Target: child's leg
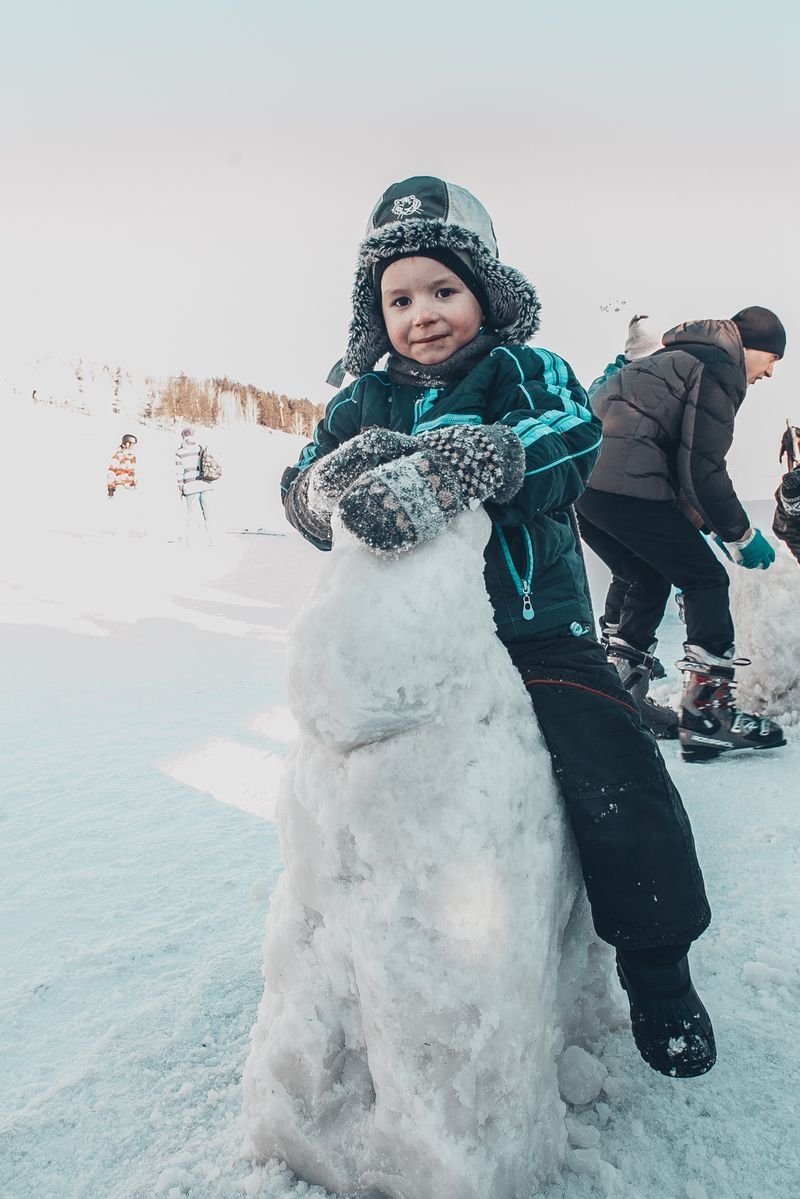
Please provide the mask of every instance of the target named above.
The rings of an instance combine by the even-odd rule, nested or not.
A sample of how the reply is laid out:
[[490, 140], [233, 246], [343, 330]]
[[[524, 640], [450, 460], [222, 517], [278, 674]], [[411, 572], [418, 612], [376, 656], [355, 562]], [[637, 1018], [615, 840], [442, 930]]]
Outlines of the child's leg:
[[506, 646], [526, 685], [550, 754], [576, 839], [596, 931], [600, 937], [618, 947], [632, 949], [685, 944], [700, 936], [711, 919], [688, 817], [651, 734], [642, 726], [634, 704], [595, 639], [565, 635], [515, 642]]

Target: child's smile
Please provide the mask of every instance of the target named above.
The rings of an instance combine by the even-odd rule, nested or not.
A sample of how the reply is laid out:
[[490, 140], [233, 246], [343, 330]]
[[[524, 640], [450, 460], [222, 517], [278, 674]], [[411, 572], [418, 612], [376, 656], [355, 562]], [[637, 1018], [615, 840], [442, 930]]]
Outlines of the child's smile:
[[386, 268], [381, 281], [382, 312], [391, 344], [397, 353], [424, 365], [438, 365], [475, 338], [483, 322], [481, 309], [474, 295], [460, 278], [437, 260], [421, 256], [400, 259]]

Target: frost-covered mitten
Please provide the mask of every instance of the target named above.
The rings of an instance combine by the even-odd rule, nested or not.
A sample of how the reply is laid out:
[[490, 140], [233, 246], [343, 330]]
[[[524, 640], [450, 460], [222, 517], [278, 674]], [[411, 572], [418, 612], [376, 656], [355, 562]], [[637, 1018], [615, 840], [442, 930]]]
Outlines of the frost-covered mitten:
[[525, 453], [521, 441], [511, 428], [501, 424], [450, 426], [418, 434], [418, 441], [441, 457], [457, 472], [461, 487], [468, 499], [482, 502], [488, 498], [503, 504], [514, 497], [522, 485], [525, 468]]
[[487, 427], [461, 427], [438, 430], [418, 436], [426, 448], [409, 456], [376, 468], [360, 479], [345, 493], [338, 506], [344, 527], [370, 548], [380, 552], [405, 551], [433, 538], [459, 513], [489, 498], [509, 498], [518, 491], [523, 479], [525, 459], [522, 444], [512, 430], [501, 424]]
[[300, 474], [292, 485], [286, 497], [286, 503], [292, 513], [290, 521], [315, 540], [332, 541], [331, 513], [344, 492], [365, 472], [383, 463], [412, 452], [418, 447], [415, 439], [407, 435], [380, 428], [374, 427], [349, 440]]
[[361, 475], [375, 467], [410, 454], [419, 448], [415, 437], [379, 427], [372, 427], [351, 439], [323, 458], [309, 470], [308, 501], [317, 515], [328, 518], [344, 493]]

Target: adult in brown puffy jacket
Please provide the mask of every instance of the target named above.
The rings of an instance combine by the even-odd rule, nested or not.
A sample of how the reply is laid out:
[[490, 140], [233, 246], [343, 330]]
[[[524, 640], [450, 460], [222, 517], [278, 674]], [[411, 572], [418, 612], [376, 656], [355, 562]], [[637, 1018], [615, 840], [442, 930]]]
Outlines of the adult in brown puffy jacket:
[[687, 631], [679, 733], [685, 758], [695, 760], [742, 748], [767, 749], [786, 743], [776, 722], [737, 710], [731, 685], [734, 677], [734, 631], [728, 597], [728, 573], [701, 533], [712, 533], [728, 557], [747, 568], [767, 568], [775, 558], [773, 547], [751, 524], [728, 475], [725, 458], [732, 442], [735, 418], [749, 385], [772, 375], [774, 364], [785, 353], [786, 333], [777, 315], [756, 305], [742, 310], [729, 320], [688, 321], [664, 333], [662, 350], [628, 364], [602, 384], [592, 396], [593, 411], [603, 419], [604, 447], [577, 507], [583, 538], [616, 575], [630, 583], [613, 643], [614, 652], [646, 671], [655, 649], [655, 632], [672, 585], [682, 590]]

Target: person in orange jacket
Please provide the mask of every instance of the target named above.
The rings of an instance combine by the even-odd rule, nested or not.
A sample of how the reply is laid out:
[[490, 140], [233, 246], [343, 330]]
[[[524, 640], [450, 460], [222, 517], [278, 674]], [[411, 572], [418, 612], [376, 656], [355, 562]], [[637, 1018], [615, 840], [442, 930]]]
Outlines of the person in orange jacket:
[[118, 488], [125, 490], [131, 490], [136, 488], [136, 456], [133, 449], [138, 440], [134, 434], [124, 434], [119, 447], [115, 452], [109, 465], [107, 473], [107, 483], [108, 497], [113, 498]]

